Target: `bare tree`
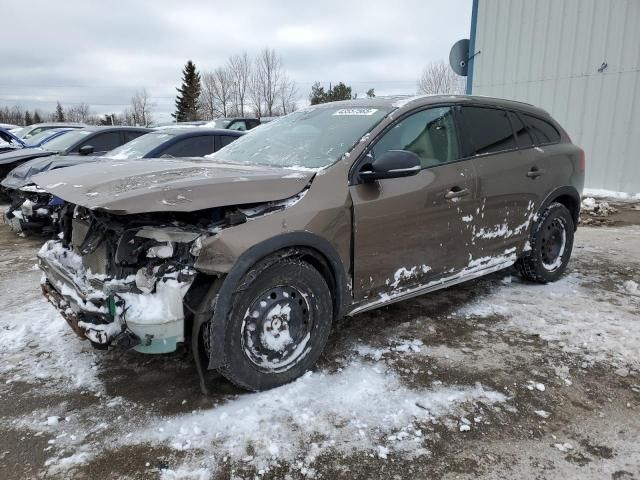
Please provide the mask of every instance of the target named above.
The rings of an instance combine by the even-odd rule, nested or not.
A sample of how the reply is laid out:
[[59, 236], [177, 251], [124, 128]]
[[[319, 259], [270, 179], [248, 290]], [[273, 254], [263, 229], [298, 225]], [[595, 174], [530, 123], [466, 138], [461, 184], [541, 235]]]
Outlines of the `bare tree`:
[[208, 120], [219, 116], [226, 117], [229, 115], [233, 107], [233, 92], [232, 77], [229, 67], [217, 67], [213, 72], [207, 72], [202, 75], [202, 89], [200, 99], [203, 114]]
[[281, 91], [281, 86], [283, 75], [282, 61], [280, 56], [276, 53], [274, 49], [264, 48], [255, 60], [255, 72], [258, 85], [262, 92], [262, 100], [264, 104], [264, 114], [270, 116], [274, 116], [274, 107], [277, 105], [278, 97]]
[[246, 51], [241, 54], [232, 55], [228, 60], [227, 65], [229, 71], [232, 91], [232, 110], [234, 115], [238, 115], [242, 117], [245, 115], [245, 104], [251, 78], [251, 62]]
[[284, 73], [281, 82], [279, 95], [280, 105], [280, 115], [286, 115], [294, 111], [297, 109], [296, 101], [297, 91], [297, 84]]
[[74, 106], [67, 109], [65, 116], [68, 121], [72, 122], [85, 123], [90, 115], [90, 108], [88, 104], [84, 103], [79, 104]]
[[424, 94], [462, 94], [465, 90], [463, 77], [458, 76], [443, 60], [436, 62], [432, 62], [426, 67], [417, 83], [418, 92]]
[[153, 123], [151, 111], [153, 105], [151, 101], [150, 96], [146, 88], [143, 88], [136, 92], [131, 99], [130, 106], [130, 110], [126, 112], [124, 116], [127, 117], [128, 123], [135, 125], [139, 125], [147, 127]]
[[263, 115], [263, 105], [264, 101], [263, 90], [263, 83], [256, 69], [254, 69], [251, 74], [249, 81], [248, 89], [249, 99], [249, 103], [253, 110], [254, 115], [258, 118], [261, 118]]

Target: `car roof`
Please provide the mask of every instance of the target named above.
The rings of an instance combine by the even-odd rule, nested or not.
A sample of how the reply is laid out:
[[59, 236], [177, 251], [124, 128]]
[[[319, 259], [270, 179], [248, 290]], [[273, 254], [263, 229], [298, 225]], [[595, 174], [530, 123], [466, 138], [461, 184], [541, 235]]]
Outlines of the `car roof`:
[[233, 130], [208, 128], [204, 127], [184, 128], [166, 128], [153, 130], [153, 133], [164, 134], [168, 133], [177, 136], [182, 136], [184, 137], [201, 135], [205, 134], [209, 135], [234, 136], [241, 136], [246, 132]]
[[88, 126], [90, 127], [85, 127], [81, 130], [92, 132], [107, 132], [111, 131], [116, 132], [120, 131], [139, 132], [145, 133], [154, 131], [152, 129], [143, 127], [125, 126]]
[[306, 108], [325, 108], [329, 107], [350, 108], [381, 108], [410, 110], [418, 107], [441, 103], [445, 102], [465, 105], [488, 106], [511, 109], [538, 114], [550, 115], [546, 111], [527, 103], [511, 100], [493, 97], [465, 95], [427, 95], [413, 95], [383, 96], [326, 103], [311, 106]]
[[86, 127], [86, 124], [74, 122], [40, 122], [42, 123], [37, 123], [29, 125], [23, 128], [35, 128], [43, 126], [53, 126], [62, 127], [79, 128]]

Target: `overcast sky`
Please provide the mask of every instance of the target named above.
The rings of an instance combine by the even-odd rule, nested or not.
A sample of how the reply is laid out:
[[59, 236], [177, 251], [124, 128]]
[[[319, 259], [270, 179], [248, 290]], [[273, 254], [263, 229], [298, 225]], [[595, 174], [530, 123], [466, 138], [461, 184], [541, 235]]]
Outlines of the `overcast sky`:
[[265, 47], [274, 48], [282, 57], [286, 71], [296, 81], [302, 105], [314, 81], [348, 83], [358, 94], [374, 87], [377, 94], [413, 93], [418, 76], [425, 65], [434, 60], [448, 60], [449, 49], [456, 40], [469, 37], [471, 0], [412, 0], [380, 1], [324, 0], [319, 2], [289, 1], [188, 1], [141, 0], [131, 1], [79, 0], [31, 0], [27, 2], [18, 0], [3, 3], [0, 49], [0, 105], [19, 105], [30, 109], [53, 110], [56, 100], [68, 106], [82, 102], [90, 104], [92, 113], [121, 112], [137, 89], [146, 87], [153, 98], [156, 119], [168, 121], [184, 63], [191, 58], [199, 70], [206, 71], [223, 64], [229, 55], [247, 50], [251, 54]]

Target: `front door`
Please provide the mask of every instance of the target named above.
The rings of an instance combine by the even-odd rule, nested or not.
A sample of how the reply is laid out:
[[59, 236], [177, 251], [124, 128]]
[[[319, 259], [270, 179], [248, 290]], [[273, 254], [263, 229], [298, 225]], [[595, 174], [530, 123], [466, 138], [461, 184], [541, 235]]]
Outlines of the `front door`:
[[425, 109], [400, 119], [372, 146], [367, 155], [375, 158], [390, 150], [404, 150], [413, 152], [421, 158], [422, 170], [415, 176], [381, 180], [370, 183], [356, 183], [350, 187], [354, 211], [354, 296], [356, 300], [375, 300], [452, 276], [468, 266], [468, 254], [472, 239], [468, 221], [475, 207], [475, 175], [470, 161], [460, 161], [459, 147], [452, 106]]

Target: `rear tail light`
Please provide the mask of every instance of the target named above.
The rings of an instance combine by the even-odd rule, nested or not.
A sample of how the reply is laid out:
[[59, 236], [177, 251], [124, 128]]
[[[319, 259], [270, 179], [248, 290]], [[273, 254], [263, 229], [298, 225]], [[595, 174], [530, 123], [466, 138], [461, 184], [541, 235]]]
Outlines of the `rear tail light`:
[[581, 149], [580, 150], [579, 169], [580, 173], [585, 173], [586, 167], [586, 160], [585, 151]]

